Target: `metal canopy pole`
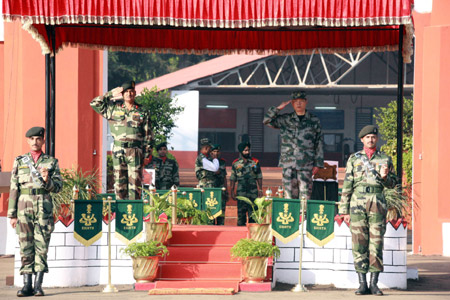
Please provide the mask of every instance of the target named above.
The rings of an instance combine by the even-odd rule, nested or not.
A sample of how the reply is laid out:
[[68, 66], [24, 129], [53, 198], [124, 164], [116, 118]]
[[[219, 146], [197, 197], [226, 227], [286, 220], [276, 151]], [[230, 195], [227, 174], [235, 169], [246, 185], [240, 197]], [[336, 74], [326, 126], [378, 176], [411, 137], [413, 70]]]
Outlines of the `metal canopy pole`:
[[46, 30], [49, 41], [51, 45], [51, 53], [46, 55], [45, 65], [46, 75], [46, 120], [45, 124], [46, 128], [46, 153], [54, 157], [55, 155], [55, 76], [55, 33], [54, 26], [46, 25]]
[[50, 146], [51, 137], [50, 126], [50, 83], [51, 79], [50, 68], [50, 54], [46, 54], [45, 57], [45, 128], [46, 132], [45, 137], [46, 137], [45, 144], [45, 152], [49, 154], [51, 153]]
[[402, 185], [402, 175], [403, 171], [402, 166], [403, 142], [403, 96], [404, 88], [403, 84], [404, 78], [403, 57], [402, 53], [403, 47], [403, 37], [404, 25], [399, 25], [399, 36], [398, 59], [398, 78], [397, 101], [397, 149], [396, 147], [397, 154], [397, 173], [399, 180], [399, 184]]

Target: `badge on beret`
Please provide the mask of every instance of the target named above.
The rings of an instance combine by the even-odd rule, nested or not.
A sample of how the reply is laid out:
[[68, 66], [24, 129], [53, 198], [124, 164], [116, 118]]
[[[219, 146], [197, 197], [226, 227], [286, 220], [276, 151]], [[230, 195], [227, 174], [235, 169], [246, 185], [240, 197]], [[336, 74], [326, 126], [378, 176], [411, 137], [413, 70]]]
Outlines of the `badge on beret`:
[[372, 125], [368, 125], [364, 127], [363, 127], [360, 132], [358, 136], [359, 138], [363, 138], [365, 136], [369, 134], [373, 134], [378, 135], [378, 128], [376, 126]]

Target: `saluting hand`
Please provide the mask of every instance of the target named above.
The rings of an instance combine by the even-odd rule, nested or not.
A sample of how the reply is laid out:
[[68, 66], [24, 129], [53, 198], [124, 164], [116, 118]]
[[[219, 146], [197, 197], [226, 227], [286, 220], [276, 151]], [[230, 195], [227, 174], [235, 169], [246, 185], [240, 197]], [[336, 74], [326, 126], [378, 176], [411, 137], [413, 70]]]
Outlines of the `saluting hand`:
[[121, 99], [122, 97], [123, 88], [121, 87], [117, 87], [111, 90], [111, 92], [113, 97], [112, 100], [114, 100], [114, 101], [118, 99]]
[[387, 176], [389, 172], [388, 166], [385, 164], [381, 166], [380, 173], [382, 179], [386, 179]]
[[40, 169], [40, 173], [45, 183], [46, 182], [48, 181], [48, 177], [49, 173], [47, 168], [43, 167], [45, 168]]
[[287, 100], [289, 101], [285, 101], [280, 104], [277, 108], [280, 110], [284, 109], [287, 105], [291, 103], [292, 100]]

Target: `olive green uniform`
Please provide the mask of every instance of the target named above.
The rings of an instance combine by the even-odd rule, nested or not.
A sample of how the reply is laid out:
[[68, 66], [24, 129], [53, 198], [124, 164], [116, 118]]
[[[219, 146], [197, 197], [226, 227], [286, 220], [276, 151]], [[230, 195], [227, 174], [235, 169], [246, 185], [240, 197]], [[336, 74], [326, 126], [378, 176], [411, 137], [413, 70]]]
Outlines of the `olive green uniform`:
[[115, 191], [117, 199], [140, 199], [142, 180], [142, 170], [144, 159], [151, 155], [151, 149], [153, 138], [153, 134], [151, 130], [150, 117], [148, 113], [139, 105], [135, 104], [129, 111], [122, 102], [115, 102], [111, 101], [113, 92], [109, 91], [105, 95], [94, 98], [90, 104], [93, 109], [107, 119], [110, 127], [111, 133], [114, 139], [113, 154], [113, 163], [115, 183]]
[[[48, 272], [47, 257], [49, 243], [51, 234], [54, 229], [53, 202], [49, 192], [58, 193], [62, 187], [62, 180], [58, 163], [58, 160], [46, 154], [42, 153], [35, 164], [29, 152], [16, 158], [11, 173], [10, 193], [9, 197], [8, 214], [8, 218], [18, 218], [16, 229], [19, 236], [21, 263], [20, 274], [30, 274], [38, 272]], [[43, 168], [47, 168], [49, 174], [47, 183], [32, 174], [30, 168], [26, 162], [28, 159], [38, 172]]]

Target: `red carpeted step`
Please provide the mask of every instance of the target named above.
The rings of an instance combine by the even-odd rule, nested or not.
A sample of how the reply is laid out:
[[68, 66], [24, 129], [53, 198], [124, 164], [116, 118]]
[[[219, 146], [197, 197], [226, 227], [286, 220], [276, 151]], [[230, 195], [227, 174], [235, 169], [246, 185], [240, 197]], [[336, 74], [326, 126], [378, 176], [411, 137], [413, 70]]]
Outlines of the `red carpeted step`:
[[170, 254], [163, 259], [160, 263], [171, 262], [208, 262], [212, 263], [217, 262], [230, 262], [231, 260], [230, 252], [231, 246], [169, 246], [168, 249]]
[[232, 226], [216, 226], [200, 225], [196, 226], [192, 225], [175, 225], [172, 230], [172, 237], [169, 241], [169, 245], [200, 245], [231, 246], [235, 244], [239, 239], [247, 237], [247, 228], [244, 226], [240, 227]]
[[187, 280], [185, 281], [156, 281], [156, 288], [174, 288], [178, 289], [185, 288], [233, 288], [237, 293], [239, 290], [239, 281], [235, 280], [236, 281], [218, 280], [214, 281], [210, 280], [205, 281], [201, 280]]
[[234, 280], [239, 281], [241, 277], [241, 262], [232, 262], [228, 263], [160, 263], [158, 280], [214, 280], [218, 279], [223, 280]]

